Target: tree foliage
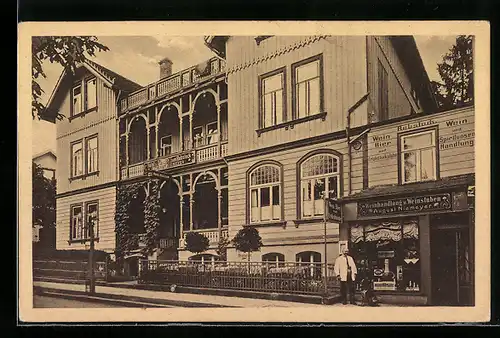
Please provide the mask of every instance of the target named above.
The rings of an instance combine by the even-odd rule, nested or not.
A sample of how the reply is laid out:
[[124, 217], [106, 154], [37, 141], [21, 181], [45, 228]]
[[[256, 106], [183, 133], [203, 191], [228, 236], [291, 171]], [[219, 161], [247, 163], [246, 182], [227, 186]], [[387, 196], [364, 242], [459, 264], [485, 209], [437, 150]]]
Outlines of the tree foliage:
[[235, 236], [232, 241], [235, 246], [236, 250], [243, 252], [248, 253], [248, 261], [250, 258], [251, 252], [259, 251], [262, 246], [262, 240], [258, 230], [254, 227], [248, 226], [241, 228]]
[[44, 171], [41, 166], [34, 162], [32, 162], [32, 220], [33, 222], [48, 228], [55, 227], [55, 205], [56, 183], [55, 179], [49, 179], [44, 176]]
[[145, 215], [144, 219], [145, 235], [146, 246], [144, 247], [143, 252], [148, 255], [152, 253], [155, 248], [157, 244], [159, 239], [160, 225], [160, 206], [158, 202], [158, 196], [159, 192], [160, 184], [159, 180], [155, 179], [150, 181], [149, 188], [149, 195], [145, 198], [144, 205], [144, 211]]
[[437, 65], [438, 72], [441, 78], [441, 82], [433, 81], [431, 83], [436, 99], [440, 108], [447, 109], [473, 103], [474, 99], [473, 45], [473, 36], [468, 36], [462, 35], [457, 37], [455, 43], [445, 55], [443, 55], [442, 62]]
[[185, 241], [185, 248], [189, 251], [196, 254], [203, 252], [207, 250], [209, 246], [209, 239], [205, 236], [202, 234], [195, 232], [190, 232], [186, 234]]
[[229, 240], [225, 237], [221, 237], [218, 243], [218, 245], [216, 251], [217, 255], [223, 260], [227, 260], [227, 248], [229, 244]]
[[65, 70], [74, 74], [78, 63], [84, 61], [86, 57], [95, 56], [95, 51], [109, 51], [108, 47], [98, 42], [97, 36], [39, 36], [32, 38], [32, 116], [34, 120], [36, 117], [41, 118], [45, 116], [45, 112], [49, 116], [55, 116], [61, 120], [64, 116], [58, 112], [46, 112], [46, 107], [41, 101], [41, 96], [43, 91], [37, 80], [40, 76], [46, 78], [43, 68], [43, 62], [47, 61], [61, 65]]

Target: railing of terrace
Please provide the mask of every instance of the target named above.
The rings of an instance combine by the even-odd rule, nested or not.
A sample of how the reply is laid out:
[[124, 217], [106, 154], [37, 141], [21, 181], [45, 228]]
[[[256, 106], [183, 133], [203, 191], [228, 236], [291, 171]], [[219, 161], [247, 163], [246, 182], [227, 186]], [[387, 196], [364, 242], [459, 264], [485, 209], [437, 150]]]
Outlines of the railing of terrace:
[[209, 262], [193, 261], [163, 261], [143, 260], [141, 264], [139, 282], [148, 283], [185, 286], [224, 289], [233, 289], [264, 292], [325, 295], [324, 283], [327, 282], [327, 293], [338, 290], [339, 284], [333, 270], [333, 265], [321, 263], [293, 262], [236, 262], [214, 261]]

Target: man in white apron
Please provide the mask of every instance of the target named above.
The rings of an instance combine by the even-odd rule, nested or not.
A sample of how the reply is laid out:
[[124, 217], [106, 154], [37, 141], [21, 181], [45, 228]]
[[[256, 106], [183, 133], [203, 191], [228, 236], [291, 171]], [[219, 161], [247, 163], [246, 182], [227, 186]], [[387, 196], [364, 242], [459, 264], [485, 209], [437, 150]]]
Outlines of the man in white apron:
[[347, 293], [349, 293], [350, 303], [352, 304], [356, 304], [354, 298], [355, 294], [354, 286], [354, 282], [356, 279], [357, 269], [355, 263], [353, 259], [349, 254], [348, 248], [344, 248], [342, 255], [337, 258], [335, 262], [334, 271], [337, 277], [340, 281], [340, 285], [341, 299], [343, 304], [347, 304]]

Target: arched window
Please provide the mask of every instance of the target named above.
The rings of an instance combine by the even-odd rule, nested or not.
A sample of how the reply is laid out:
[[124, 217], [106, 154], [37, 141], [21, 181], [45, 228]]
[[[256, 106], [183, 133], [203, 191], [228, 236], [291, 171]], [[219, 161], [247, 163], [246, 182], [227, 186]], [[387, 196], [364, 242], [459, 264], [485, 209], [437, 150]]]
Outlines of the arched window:
[[309, 251], [305, 251], [296, 254], [296, 262], [299, 263], [299, 266], [303, 274], [308, 277], [317, 278], [321, 277], [321, 255], [319, 252]]
[[275, 266], [277, 267], [282, 266], [285, 259], [284, 255], [280, 253], [272, 252], [273, 253], [269, 253], [262, 255], [262, 262], [265, 263], [269, 264], [271, 266]]
[[270, 164], [266, 164], [258, 167], [250, 172], [249, 183], [250, 181], [250, 223], [267, 222], [265, 221], [281, 220], [282, 215], [281, 210], [281, 169], [276, 165]]
[[331, 197], [339, 197], [340, 189], [340, 162], [337, 156], [326, 153], [313, 155], [300, 164], [301, 198], [301, 218], [320, 216], [324, 215], [324, 207], [325, 203], [323, 199], [324, 193]]

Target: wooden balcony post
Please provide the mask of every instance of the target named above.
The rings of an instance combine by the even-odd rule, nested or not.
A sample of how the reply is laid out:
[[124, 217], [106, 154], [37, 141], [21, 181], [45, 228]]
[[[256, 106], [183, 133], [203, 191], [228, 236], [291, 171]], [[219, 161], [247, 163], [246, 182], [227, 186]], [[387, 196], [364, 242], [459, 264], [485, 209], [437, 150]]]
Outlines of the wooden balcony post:
[[181, 242], [183, 239], [183, 211], [184, 203], [182, 194], [180, 194], [180, 212], [179, 216], [180, 222], [180, 236], [179, 238]]
[[159, 146], [159, 135], [158, 131], [159, 129], [158, 110], [158, 106], [156, 106], [155, 109], [155, 135], [156, 133], [155, 140], [155, 157], [158, 157], [159, 155], [159, 150], [158, 152]]
[[219, 187], [217, 191], [218, 195], [218, 236], [219, 242], [222, 238], [222, 214], [221, 210], [222, 198], [222, 193], [220, 188]]
[[[147, 131], [147, 138], [146, 142], [147, 150], [147, 155], [146, 159], [149, 160], [150, 158], [150, 129], [149, 124], [148, 122]], [[148, 115], [149, 117], [149, 112]]]
[[[179, 112], [179, 147], [180, 145], [179, 151], [183, 151], [184, 150], [184, 146], [183, 144], [184, 140], [183, 131], [183, 118], [181, 112]], [[182, 110], [182, 106], [181, 104], [181, 108]]]
[[194, 198], [194, 194], [192, 193], [190, 196], [190, 231], [194, 230], [193, 229], [193, 222], [194, 206], [195, 202]]

